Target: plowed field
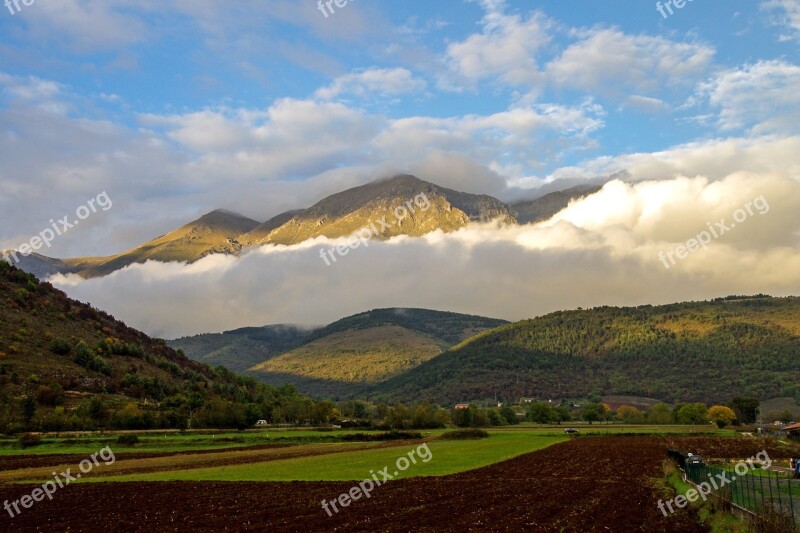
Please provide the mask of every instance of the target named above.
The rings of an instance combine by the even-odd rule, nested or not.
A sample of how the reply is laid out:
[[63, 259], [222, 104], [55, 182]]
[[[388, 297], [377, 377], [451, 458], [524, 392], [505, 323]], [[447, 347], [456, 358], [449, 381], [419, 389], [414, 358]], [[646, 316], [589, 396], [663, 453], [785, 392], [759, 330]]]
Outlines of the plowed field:
[[[0, 520], [1, 531], [63, 530], [68, 531], [399, 531], [415, 530], [440, 531], [616, 531], [705, 531], [684, 511], [665, 519], [655, 505], [662, 496], [651, 480], [662, 477], [660, 466], [670, 445], [723, 457], [749, 456], [763, 449], [759, 442], [717, 438], [609, 437], [604, 438], [580, 438], [481, 469], [445, 477], [415, 478], [389, 482], [374, 489], [369, 499], [362, 498], [329, 517], [320, 505], [323, 499], [331, 501], [355, 485], [351, 482], [237, 483], [112, 483], [71, 485], [55, 493], [53, 501], [43, 500], [11, 520], [5, 512]], [[33, 487], [0, 485], [0, 500], [13, 500], [30, 493]]]

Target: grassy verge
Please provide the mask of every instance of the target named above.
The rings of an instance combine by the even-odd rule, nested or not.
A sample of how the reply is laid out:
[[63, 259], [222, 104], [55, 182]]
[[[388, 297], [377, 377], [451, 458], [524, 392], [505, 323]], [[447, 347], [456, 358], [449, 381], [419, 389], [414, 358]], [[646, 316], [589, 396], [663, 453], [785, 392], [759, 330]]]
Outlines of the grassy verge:
[[[137, 433], [140, 442], [134, 446], [117, 445], [117, 434], [107, 433], [95, 433], [82, 436], [50, 436], [43, 438], [38, 446], [27, 448], [20, 448], [17, 439], [8, 438], [0, 439], [0, 456], [74, 454], [84, 455], [92, 453], [108, 445], [117, 452], [130, 453], [175, 453], [193, 451], [234, 449], [245, 447], [267, 445], [296, 445], [344, 442], [347, 436], [365, 432], [361, 430], [318, 431], [314, 430], [281, 430], [279, 431], [262, 431], [191, 433], [167, 432], [162, 434], [153, 432]], [[377, 435], [384, 432], [374, 432], [370, 434]]]
[[[676, 512], [688, 512], [692, 514], [695, 520], [709, 528], [712, 533], [746, 533], [750, 531], [743, 521], [736, 516], [724, 509], [722, 505], [712, 498], [706, 501], [699, 499], [694, 502], [688, 502], [687, 507], [680, 509], [676, 509]], [[665, 478], [656, 482], [664, 494], [664, 500], [671, 500], [677, 495], [685, 495], [689, 489], [694, 489], [693, 485], [684, 481], [679, 470], [672, 461], [664, 461], [663, 466]]]
[[[396, 461], [421, 445], [406, 445], [398, 447], [369, 450], [238, 465], [108, 477], [92, 477], [89, 481], [166, 481], [175, 480], [198, 481], [337, 481], [364, 479], [369, 476], [371, 470], [377, 471], [387, 466], [391, 475], [396, 469]], [[436, 439], [427, 443], [431, 458], [426, 462], [419, 460], [403, 472], [398, 472], [398, 478], [416, 476], [441, 476], [469, 470], [488, 465], [564, 441], [564, 437], [538, 437], [524, 432], [494, 432], [489, 439], [458, 441]], [[418, 453], [417, 457], [426, 458], [428, 453]]]

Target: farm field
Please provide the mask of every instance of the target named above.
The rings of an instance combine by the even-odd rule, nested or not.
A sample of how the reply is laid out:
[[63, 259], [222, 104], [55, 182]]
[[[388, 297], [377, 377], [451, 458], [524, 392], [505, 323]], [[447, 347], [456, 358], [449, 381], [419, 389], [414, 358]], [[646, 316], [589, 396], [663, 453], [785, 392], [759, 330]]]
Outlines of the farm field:
[[[114, 465], [100, 465], [86, 483], [74, 483], [12, 520], [15, 532], [66, 528], [83, 531], [224, 530], [318, 531], [325, 530], [372, 531], [399, 526], [457, 532], [480, 523], [489, 530], [500, 528], [567, 531], [706, 531], [689, 511], [664, 518], [655, 505], [664, 495], [657, 482], [663, 475], [661, 465], [669, 448], [685, 449], [710, 457], [746, 457], [766, 449], [774, 460], [797, 452], [776, 441], [715, 435], [661, 434], [567, 438], [555, 435], [552, 427], [492, 430], [490, 438], [479, 440], [446, 440], [426, 438], [432, 460], [420, 461], [364, 498], [328, 517], [319, 502], [334, 500], [356, 483], [420, 445], [420, 441], [310, 444], [272, 448], [172, 454], [153, 457], [120, 453]], [[0, 457], [4, 472], [0, 478], [0, 500], [14, 500], [32, 492], [32, 479], [45, 479], [63, 456], [55, 456], [56, 463], [27, 468], [21, 462], [31, 457]], [[1, 517], [0, 529], [7, 531], [12, 524], [7, 516]], [[78, 456], [62, 465], [76, 469]], [[46, 456], [32, 457], [43, 462]]]
[[[328, 481], [359, 480], [369, 477], [370, 470], [394, 464], [397, 458], [418, 447], [420, 443], [399, 442], [366, 448], [353, 446], [352, 452], [345, 449], [340, 453], [320, 453], [297, 458], [259, 463], [250, 463], [231, 466], [198, 468], [187, 470], [178, 470], [141, 475], [137, 474], [105, 478], [93, 478], [87, 481], [169, 481], [173, 480], [194, 481]], [[484, 466], [527, 453], [564, 441], [566, 437], [534, 436], [524, 433], [505, 433], [497, 432], [490, 439], [470, 440], [433, 440], [426, 442], [432, 458], [425, 462], [419, 461], [404, 472], [399, 472], [396, 478], [416, 476], [438, 476], [452, 474]]]
[[[375, 488], [369, 499], [362, 499], [330, 517], [321, 508], [320, 501], [334, 499], [354, 486], [352, 481], [280, 482], [165, 482], [91, 483], [74, 485], [13, 520], [15, 531], [32, 531], [45, 525], [50, 529], [77, 528], [84, 530], [130, 531], [166, 530], [175, 528], [210, 531], [232, 528], [244, 530], [305, 531], [335, 530], [372, 531], [398, 526], [456, 532], [480, 524], [489, 529], [496, 528], [574, 531], [637, 531], [704, 531], [687, 512], [664, 518], [655, 505], [662, 495], [652, 481], [662, 476], [661, 465], [668, 447], [680, 445], [700, 449], [717, 449], [731, 442], [737, 454], [749, 445], [755, 454], [760, 443], [720, 437], [670, 437], [646, 436], [571, 439], [503, 462], [447, 476], [400, 479]], [[1, 499], [16, 498], [28, 488], [22, 484], [0, 486]], [[384, 465], [380, 462], [369, 467], [377, 469]], [[587, 464], [591, 465], [591, 475], [587, 475]]]
[[364, 433], [358, 430], [323, 431], [311, 429], [270, 429], [265, 430], [231, 431], [211, 431], [207, 430], [181, 432], [172, 430], [104, 433], [82, 432], [74, 434], [64, 433], [56, 435], [44, 435], [41, 444], [30, 448], [19, 448], [17, 439], [9, 437], [0, 438], [0, 456], [21, 455], [81, 454], [92, 453], [100, 447], [109, 445], [116, 449], [117, 437], [122, 434], [136, 434], [140, 442], [134, 447], [123, 447], [126, 453], [142, 454], [149, 453], [175, 453], [195, 451], [235, 449], [280, 444], [300, 444], [314, 442], [333, 441], [347, 434]]

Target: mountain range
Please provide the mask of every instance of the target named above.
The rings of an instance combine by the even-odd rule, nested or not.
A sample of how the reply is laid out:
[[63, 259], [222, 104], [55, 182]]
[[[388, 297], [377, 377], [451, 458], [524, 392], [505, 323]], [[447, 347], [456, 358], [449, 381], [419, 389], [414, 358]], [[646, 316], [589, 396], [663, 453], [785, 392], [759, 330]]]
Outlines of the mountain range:
[[464, 193], [441, 187], [409, 175], [400, 175], [387, 179], [379, 180], [332, 195], [307, 208], [284, 212], [262, 223], [231, 211], [220, 209], [211, 212], [173, 231], [126, 251], [107, 257], [86, 257], [59, 259], [33, 254], [21, 257], [18, 267], [43, 279], [56, 273], [74, 273], [86, 278], [104, 276], [127, 266], [152, 260], [163, 262], [193, 262], [211, 254], [239, 254], [251, 248], [268, 244], [291, 245], [322, 236], [330, 238], [345, 237], [384, 218], [395, 222], [395, 212], [404, 213], [403, 208], [416, 199], [418, 204], [403, 218], [383, 229], [372, 238], [386, 239], [399, 235], [420, 236], [435, 230], [454, 231], [471, 222], [484, 222], [498, 220], [506, 224], [526, 224], [546, 220], [567, 206], [570, 201], [596, 192], [600, 186], [578, 186], [562, 191], [557, 191], [535, 199], [507, 204], [491, 196]]
[[150, 338], [90, 306], [70, 299], [52, 286], [0, 260], [0, 391], [15, 398], [35, 384], [45, 397], [49, 390], [63, 390], [72, 404], [97, 393], [118, 404], [177, 395], [201, 382], [232, 397], [241, 382], [232, 372], [205, 364], [226, 364], [262, 382], [277, 385], [291, 384], [314, 397], [361, 398], [387, 403], [428, 401], [443, 404], [472, 400], [516, 401], [520, 396], [546, 399], [620, 396], [654, 399], [670, 403], [683, 401], [726, 402], [738, 395], [800, 403], [800, 297], [732, 296], [708, 301], [622, 308], [610, 307], [564, 311], [514, 323], [483, 317], [420, 309], [378, 309], [348, 317], [324, 327], [271, 326], [165, 341]]
[[207, 361], [203, 344], [216, 348], [216, 354], [235, 354], [242, 370], [263, 353], [270, 353], [265, 360], [248, 368], [248, 375], [275, 385], [294, 383], [302, 393], [320, 397], [365, 397], [376, 401], [448, 403], [474, 399], [563, 398], [618, 395], [652, 398], [671, 403], [679, 401], [727, 402], [736, 395], [748, 395], [763, 399], [793, 397], [800, 401], [800, 297], [776, 298], [761, 295], [752, 297], [729, 297], [708, 301], [628, 308], [605, 307], [560, 312], [511, 324], [498, 320], [417, 309], [382, 309], [349, 317], [326, 327], [305, 332], [303, 337], [289, 329], [290, 342], [265, 341], [261, 352], [238, 340], [244, 337], [252, 339], [253, 331], [276, 331], [257, 328], [171, 341], [171, 346], [185, 350], [188, 356]]

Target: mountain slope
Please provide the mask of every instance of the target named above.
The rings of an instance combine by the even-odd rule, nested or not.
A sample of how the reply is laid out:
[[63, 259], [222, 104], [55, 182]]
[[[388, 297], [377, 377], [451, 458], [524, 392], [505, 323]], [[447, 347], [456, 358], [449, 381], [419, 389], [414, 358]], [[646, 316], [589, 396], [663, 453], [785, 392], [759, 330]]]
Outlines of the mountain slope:
[[[0, 431], [27, 429], [53, 431], [107, 427], [138, 429], [185, 426], [238, 427], [251, 424], [283, 401], [294, 401], [297, 395], [290, 389], [280, 391], [188, 359], [180, 353], [90, 306], [70, 299], [63, 292], [0, 260]], [[24, 413], [34, 407], [29, 420], [24, 420]]]
[[36, 275], [47, 276], [57, 273], [76, 273], [86, 278], [103, 276], [130, 265], [151, 260], [165, 262], [177, 261], [194, 262], [212, 253], [239, 254], [249, 247], [267, 244], [291, 245], [321, 236], [332, 238], [343, 237], [372, 226], [371, 238], [384, 239], [399, 235], [420, 236], [435, 230], [454, 231], [471, 222], [485, 222], [498, 219], [509, 224], [537, 221], [550, 217], [568, 204], [571, 199], [591, 194], [596, 188], [584, 186], [550, 194], [528, 202], [518, 202], [512, 207], [490, 196], [469, 194], [444, 188], [408, 175], [400, 175], [389, 179], [379, 180], [329, 196], [308, 209], [287, 211], [261, 223], [238, 214], [223, 210], [214, 211], [176, 230], [122, 253], [107, 257], [86, 257], [60, 260], [34, 254], [24, 258], [17, 266]]
[[545, 398], [579, 397], [591, 394], [623, 394], [656, 398], [666, 401], [727, 401], [738, 395], [750, 395], [764, 399], [783, 396], [800, 397], [800, 298], [741, 297], [654, 307], [620, 308], [602, 307], [597, 309], [562, 312], [505, 326], [479, 335], [418, 367], [374, 387], [369, 394], [375, 399], [408, 401], [414, 399], [447, 402], [476, 398], [517, 398], [524, 395]]
[[522, 201], [511, 204], [511, 206], [518, 214], [518, 221], [522, 224], [533, 223], [547, 220], [568, 206], [571, 201], [577, 199], [585, 197], [597, 192], [603, 187], [598, 185], [581, 185], [561, 191], [556, 191], [530, 201]]
[[279, 225], [274, 219], [256, 228], [239, 240], [246, 245], [278, 244], [291, 245], [320, 236], [334, 238], [347, 236], [385, 217], [387, 222], [391, 223], [399, 218], [393, 213], [404, 206], [411, 212], [408, 216], [380, 232], [377, 238], [387, 238], [397, 235], [419, 236], [434, 230], [453, 231], [472, 221], [487, 221], [497, 218], [510, 223], [516, 222], [515, 212], [506, 205], [491, 196], [467, 194], [443, 188], [404, 174], [387, 180], [377, 181], [329, 196], [308, 209], [278, 216], [289, 218], [279, 220]]
[[307, 341], [313, 330], [291, 325], [276, 325], [272, 326], [243, 328], [218, 334], [204, 334], [167, 341], [168, 345], [177, 350], [181, 350], [194, 360], [213, 366], [223, 366], [239, 374], [245, 373], [249, 368], [287, 351], [293, 349]]
[[225, 210], [216, 210], [174, 231], [143, 244], [133, 249], [111, 257], [69, 259], [64, 261], [71, 269], [86, 277], [102, 276], [130, 265], [151, 260], [164, 262], [177, 261], [193, 262], [213, 253], [236, 253], [242, 248], [237, 239], [240, 235], [249, 231], [258, 226], [258, 222]]
[[275, 385], [294, 384], [301, 392], [314, 395], [352, 396], [369, 385], [379, 383], [417, 366], [438, 355], [452, 346], [480, 332], [507, 323], [501, 320], [459, 314], [417, 309], [379, 309], [345, 318], [312, 333], [303, 345], [255, 366], [250, 370], [257, 379]]
[[[62, 260], [52, 258], [36, 253], [32, 253], [28, 255], [17, 254], [16, 256], [8, 256], [8, 261], [12, 263], [18, 268], [24, 271], [32, 274], [38, 278], [43, 279], [57, 273], [61, 273], [66, 274], [72, 272], [72, 269]], [[3, 251], [0, 255], [6, 256], [11, 251]]]

